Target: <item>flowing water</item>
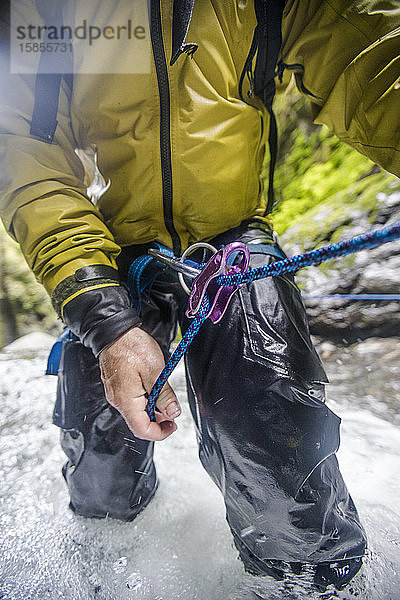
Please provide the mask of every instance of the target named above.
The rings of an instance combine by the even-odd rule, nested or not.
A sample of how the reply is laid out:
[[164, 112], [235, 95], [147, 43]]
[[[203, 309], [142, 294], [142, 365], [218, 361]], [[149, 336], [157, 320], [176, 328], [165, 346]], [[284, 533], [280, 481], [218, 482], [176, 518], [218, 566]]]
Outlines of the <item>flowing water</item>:
[[224, 506], [217, 490], [202, 469], [197, 459], [195, 436], [186, 405], [182, 365], [170, 378], [185, 408], [176, 434], [156, 447], [156, 459], [161, 483], [154, 500], [133, 523], [123, 523], [112, 519], [91, 520], [73, 516], [67, 507], [67, 494], [60, 472], [64, 457], [58, 446], [58, 430], [50, 423], [56, 378], [44, 376], [45, 351], [19, 350], [0, 352], [0, 600], [140, 600], [266, 600], [334, 598], [368, 600], [400, 600], [400, 481], [400, 351], [397, 339], [367, 341], [350, 350], [337, 350], [326, 344], [321, 347], [330, 377], [329, 406], [342, 417], [342, 442], [339, 458], [343, 474], [358, 508], [369, 538], [369, 553], [363, 569], [349, 589], [336, 595], [332, 592], [318, 594], [304, 581], [280, 583], [246, 574], [237, 557], [224, 516]]

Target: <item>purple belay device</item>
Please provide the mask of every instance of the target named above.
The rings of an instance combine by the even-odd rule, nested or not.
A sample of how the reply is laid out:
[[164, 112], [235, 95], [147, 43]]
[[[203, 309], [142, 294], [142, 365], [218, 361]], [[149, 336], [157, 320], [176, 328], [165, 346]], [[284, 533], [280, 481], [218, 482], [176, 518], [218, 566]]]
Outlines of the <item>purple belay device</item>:
[[[199, 310], [206, 292], [210, 302], [210, 307], [207, 317], [214, 323], [219, 322], [224, 314], [234, 293], [241, 286], [235, 285], [229, 286], [221, 286], [216, 283], [216, 279], [222, 275], [231, 275], [243, 273], [248, 269], [250, 253], [246, 245], [240, 242], [235, 242], [225, 245], [215, 254], [211, 258], [203, 268], [193, 284], [191, 293], [188, 301], [188, 305], [185, 313], [188, 318], [194, 318]], [[227, 264], [230, 258], [234, 258], [234, 264]]]

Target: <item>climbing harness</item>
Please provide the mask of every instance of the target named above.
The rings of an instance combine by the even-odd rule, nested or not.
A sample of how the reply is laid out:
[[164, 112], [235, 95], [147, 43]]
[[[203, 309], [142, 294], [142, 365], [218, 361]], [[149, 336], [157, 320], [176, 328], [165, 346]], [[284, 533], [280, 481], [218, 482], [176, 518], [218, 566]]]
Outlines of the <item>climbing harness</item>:
[[239, 242], [228, 244], [216, 252], [204, 266], [194, 263], [186, 266], [191, 268], [185, 271], [185, 260], [174, 257], [171, 251], [159, 248], [158, 256], [153, 251], [153, 257], [160, 259], [172, 268], [176, 269], [178, 262], [182, 271], [189, 277], [193, 277], [193, 270], [198, 270], [198, 274], [194, 281], [186, 311], [186, 317], [194, 319], [168, 361], [147, 397], [146, 411], [151, 421], [155, 421], [155, 405], [162, 388], [193, 340], [206, 318], [216, 324], [222, 317], [235, 291], [245, 284], [267, 277], [293, 273], [307, 266], [318, 265], [327, 260], [344, 256], [367, 249], [372, 249], [386, 243], [400, 239], [400, 221], [390, 226], [377, 230], [340, 242], [332, 244], [295, 256], [278, 260], [268, 265], [253, 269], [247, 270], [249, 262], [249, 250], [247, 246]]

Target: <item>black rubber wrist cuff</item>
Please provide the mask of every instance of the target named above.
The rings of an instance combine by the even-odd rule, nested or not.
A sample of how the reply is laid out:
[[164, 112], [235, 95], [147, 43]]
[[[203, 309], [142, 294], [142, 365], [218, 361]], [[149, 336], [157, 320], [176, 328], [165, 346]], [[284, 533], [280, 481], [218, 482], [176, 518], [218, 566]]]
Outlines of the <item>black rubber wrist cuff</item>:
[[97, 356], [103, 350], [131, 328], [142, 325], [136, 311], [132, 306], [129, 295], [125, 287], [116, 284], [115, 286], [108, 286], [95, 289], [89, 289], [65, 304], [63, 311], [64, 322], [81, 341], [87, 347]]
[[64, 302], [75, 293], [95, 285], [101, 285], [120, 284], [120, 277], [118, 271], [112, 267], [105, 265], [92, 265], [78, 269], [73, 275], [68, 277], [59, 283], [53, 292], [52, 297], [53, 306], [58, 315], [62, 318], [62, 307]]

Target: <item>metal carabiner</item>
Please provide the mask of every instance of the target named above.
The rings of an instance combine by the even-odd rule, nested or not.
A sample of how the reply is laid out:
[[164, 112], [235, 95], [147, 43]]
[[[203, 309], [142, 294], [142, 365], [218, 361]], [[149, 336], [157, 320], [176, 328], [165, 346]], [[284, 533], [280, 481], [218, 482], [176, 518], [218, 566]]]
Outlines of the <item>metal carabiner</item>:
[[[206, 242], [197, 242], [188, 247], [183, 253], [179, 260], [181, 263], [185, 263], [185, 260], [195, 251], [199, 249], [207, 250], [211, 251], [212, 255], [218, 252], [217, 248]], [[191, 276], [183, 272], [178, 272], [178, 278], [180, 283], [185, 292], [190, 296], [192, 290], [189, 288], [184, 279], [184, 276]]]

